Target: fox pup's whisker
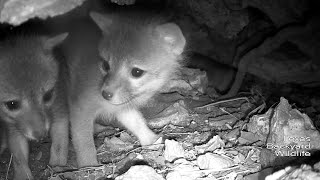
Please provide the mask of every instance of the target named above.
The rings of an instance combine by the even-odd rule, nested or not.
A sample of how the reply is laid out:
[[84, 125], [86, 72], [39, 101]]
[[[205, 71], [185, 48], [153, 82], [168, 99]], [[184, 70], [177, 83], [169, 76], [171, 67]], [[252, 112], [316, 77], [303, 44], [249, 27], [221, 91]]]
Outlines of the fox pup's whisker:
[[118, 106], [126, 105], [130, 105], [128, 106], [132, 105], [132, 100], [133, 102], [135, 97], [130, 97], [126, 99], [122, 102], [118, 103], [114, 103], [110, 102], [110, 104]]

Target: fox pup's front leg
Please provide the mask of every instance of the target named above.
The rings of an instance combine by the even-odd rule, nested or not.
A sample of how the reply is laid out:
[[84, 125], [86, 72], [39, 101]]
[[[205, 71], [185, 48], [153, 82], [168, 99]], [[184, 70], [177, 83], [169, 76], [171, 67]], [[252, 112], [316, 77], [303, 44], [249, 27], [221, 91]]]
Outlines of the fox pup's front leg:
[[52, 105], [51, 111], [52, 121], [51, 125], [50, 134], [52, 141], [50, 152], [50, 156], [49, 165], [53, 167], [56, 166], [65, 166], [67, 163], [68, 150], [69, 140], [69, 114], [67, 98], [66, 83], [66, 76], [65, 72], [66, 64], [60, 63], [60, 71], [58, 81], [56, 87], [56, 97]]
[[34, 179], [31, 173], [31, 171], [28, 165], [29, 148], [28, 144], [28, 140], [25, 136], [21, 134], [19, 130], [12, 126], [8, 126], [8, 131], [7, 129], [8, 135], [8, 141], [9, 149], [13, 156], [14, 174], [14, 180], [24, 180], [29, 179], [27, 180], [32, 180]]
[[131, 109], [129, 110], [125, 110], [120, 112], [115, 116], [117, 116], [117, 120], [121, 123], [139, 139], [141, 145], [149, 145], [155, 142], [158, 136], [152, 131], [149, 129], [145, 121], [145, 119], [141, 113], [141, 112], [135, 109]]
[[94, 135], [94, 123], [95, 113], [96, 109], [87, 105], [88, 102], [84, 101], [80, 101], [83, 103], [76, 103], [79, 105], [72, 105], [70, 113], [71, 130], [72, 136], [73, 145], [77, 155], [77, 162], [79, 167], [92, 166], [98, 166], [97, 156], [97, 152], [95, 147], [93, 135]]
[[68, 148], [69, 142], [69, 132], [68, 134], [69, 128], [68, 130], [69, 125], [68, 120], [69, 122], [68, 116], [64, 113], [62, 114], [56, 114], [55, 113], [53, 122], [51, 125], [51, 129], [50, 134], [52, 141], [52, 143], [50, 151], [50, 156], [49, 165], [53, 167], [56, 166], [65, 166], [67, 163]]

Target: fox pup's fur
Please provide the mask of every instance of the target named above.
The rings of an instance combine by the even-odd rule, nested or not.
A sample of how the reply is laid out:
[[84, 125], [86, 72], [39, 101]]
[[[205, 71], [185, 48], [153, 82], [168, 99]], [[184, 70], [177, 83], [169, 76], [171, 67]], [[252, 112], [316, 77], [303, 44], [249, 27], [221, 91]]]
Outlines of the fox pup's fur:
[[[98, 165], [93, 135], [95, 123], [108, 123], [109, 120], [116, 119], [136, 136], [142, 145], [152, 144], [157, 139], [157, 135], [148, 128], [144, 118], [138, 108], [143, 105], [173, 76], [180, 66], [182, 58], [182, 54], [185, 44], [185, 39], [179, 27], [173, 23], [146, 22], [136, 21], [130, 16], [104, 15], [96, 13], [90, 13], [91, 17], [97, 24], [102, 32], [102, 38], [98, 46], [92, 41], [92, 36], [80, 36], [85, 43], [84, 47], [69, 50], [70, 85], [69, 90], [70, 95], [69, 99], [72, 139], [77, 156], [78, 167]], [[84, 51], [91, 51], [92, 55], [84, 54]], [[85, 31], [85, 30], [81, 29], [76, 32]], [[71, 37], [69, 43], [73, 43]]]
[[13, 156], [14, 170], [14, 180], [20, 180], [33, 179], [28, 163], [29, 149], [28, 140], [39, 140], [45, 136], [51, 127], [52, 144], [51, 149], [50, 164], [54, 166], [57, 165], [65, 165], [67, 160], [68, 132], [68, 118], [65, 111], [67, 108], [63, 100], [61, 101], [57, 100], [56, 96], [60, 96], [56, 86], [59, 85], [58, 78], [58, 72], [59, 66], [52, 53], [54, 47], [64, 39], [67, 34], [62, 34], [51, 38], [42, 36], [17, 36], [9, 38], [0, 43], [0, 107], [1, 143], [0, 150], [8, 146]]

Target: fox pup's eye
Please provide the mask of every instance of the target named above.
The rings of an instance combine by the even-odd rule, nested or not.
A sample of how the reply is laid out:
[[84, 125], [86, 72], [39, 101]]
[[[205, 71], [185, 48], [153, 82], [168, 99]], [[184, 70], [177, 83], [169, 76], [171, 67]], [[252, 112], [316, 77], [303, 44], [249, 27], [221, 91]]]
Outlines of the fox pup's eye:
[[133, 68], [131, 72], [132, 76], [136, 78], [137, 78], [141, 77], [144, 73], [144, 70], [137, 68]]
[[15, 100], [11, 101], [8, 101], [4, 103], [5, 107], [10, 111], [15, 111], [19, 109], [20, 109], [21, 105], [21, 103], [19, 101]]
[[109, 61], [103, 61], [102, 64], [102, 69], [106, 72], [108, 72], [110, 70], [110, 66], [108, 62]]
[[45, 93], [43, 97], [43, 101], [44, 103], [48, 103], [52, 98], [53, 97], [54, 89], [53, 88], [51, 89]]

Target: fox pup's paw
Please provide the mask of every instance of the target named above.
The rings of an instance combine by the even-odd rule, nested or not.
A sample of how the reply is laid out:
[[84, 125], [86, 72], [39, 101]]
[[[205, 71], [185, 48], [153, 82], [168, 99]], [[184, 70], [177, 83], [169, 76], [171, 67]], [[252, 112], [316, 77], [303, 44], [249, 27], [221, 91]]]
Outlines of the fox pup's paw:
[[140, 142], [141, 146], [145, 146], [155, 144], [161, 144], [162, 142], [162, 137], [163, 136], [159, 135], [153, 133], [152, 135], [146, 136], [148, 137], [142, 140], [140, 140]]
[[13, 180], [34, 180], [34, 178], [31, 174], [22, 172], [22, 173], [15, 174]]
[[[14, 158], [14, 165], [15, 163], [14, 169], [14, 173], [13, 173], [14, 175], [13, 180], [34, 180], [34, 178], [29, 167], [27, 162], [22, 160], [21, 159], [23, 158], [18, 159]], [[20, 164], [16, 163], [19, 162]]]

